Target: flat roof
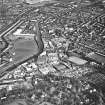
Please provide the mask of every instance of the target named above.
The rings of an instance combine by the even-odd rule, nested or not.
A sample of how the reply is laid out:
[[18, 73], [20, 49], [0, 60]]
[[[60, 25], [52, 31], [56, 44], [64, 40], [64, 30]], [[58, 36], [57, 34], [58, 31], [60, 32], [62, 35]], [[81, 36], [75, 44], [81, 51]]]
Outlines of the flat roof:
[[100, 63], [105, 63], [105, 57], [101, 55], [97, 54], [93, 52], [90, 53], [86, 56], [89, 57], [89, 58], [94, 60]]
[[68, 61], [69, 59], [69, 61], [78, 65], [83, 65], [87, 63], [88, 61], [85, 60], [75, 56], [70, 56], [72, 57], [69, 57]]

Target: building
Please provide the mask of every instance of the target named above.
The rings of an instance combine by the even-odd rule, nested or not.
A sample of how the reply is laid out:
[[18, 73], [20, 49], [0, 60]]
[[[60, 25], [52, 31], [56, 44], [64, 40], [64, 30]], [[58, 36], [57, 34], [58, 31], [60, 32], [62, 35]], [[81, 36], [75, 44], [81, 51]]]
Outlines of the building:
[[25, 0], [23, 1], [29, 4], [33, 4], [44, 1], [51, 1], [49, 0]]
[[20, 3], [24, 2], [24, 0], [2, 0], [3, 3]]

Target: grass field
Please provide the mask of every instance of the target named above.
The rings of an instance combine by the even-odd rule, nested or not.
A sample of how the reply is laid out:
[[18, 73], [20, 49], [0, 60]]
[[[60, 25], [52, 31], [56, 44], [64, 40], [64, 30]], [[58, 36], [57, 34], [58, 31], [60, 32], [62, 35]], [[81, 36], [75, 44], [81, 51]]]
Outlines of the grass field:
[[29, 57], [33, 55], [38, 53], [38, 50], [36, 42], [33, 40], [19, 39], [21, 40], [17, 40], [14, 44], [14, 49], [15, 47], [14, 51], [15, 49], [14, 53], [15, 51], [15, 56], [13, 58], [14, 62], [20, 61]]

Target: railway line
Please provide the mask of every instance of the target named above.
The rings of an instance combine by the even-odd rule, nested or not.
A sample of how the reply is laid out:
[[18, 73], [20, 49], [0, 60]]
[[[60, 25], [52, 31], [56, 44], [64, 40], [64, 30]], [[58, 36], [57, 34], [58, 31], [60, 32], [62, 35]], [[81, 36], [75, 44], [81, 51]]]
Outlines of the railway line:
[[[34, 55], [34, 54], [37, 55], [38, 51], [38, 49], [36, 49], [36, 54], [33, 49], [32, 53], [31, 53], [27, 55], [26, 53], [26, 57], [25, 55], [22, 59], [18, 59], [18, 58], [21, 54], [23, 52], [17, 53], [14, 57], [14, 58], [13, 62], [9, 62], [5, 64], [4, 63], [1, 67], [0, 65], [0, 77], [1, 77], [7, 73], [7, 72], [11, 71], [21, 64], [27, 60], [32, 58]], [[8, 49], [9, 43], [6, 41], [5, 36], [11, 33], [12, 32], [23, 23], [25, 22], [23, 20], [19, 20], [15, 23], [0, 35], [2, 39], [5, 43], [5, 46], [2, 50], [2, 54], [1, 52], [0, 56], [4, 56], [3, 55], [6, 51]], [[35, 42], [35, 46], [36, 44], [36, 42], [34, 40], [33, 44]], [[36, 46], [34, 47], [37, 48]], [[30, 55], [31, 54], [33, 55]]]
[[[14, 49], [16, 49], [15, 52], [16, 53], [14, 57], [13, 56], [13, 61], [11, 62], [5, 63], [7, 64], [0, 65], [0, 78], [2, 77], [9, 72], [13, 70], [23, 63], [33, 58], [36, 58], [36, 61], [38, 57], [42, 52], [44, 47], [41, 37], [41, 33], [37, 33], [39, 34], [35, 36], [37, 37], [32, 40], [28, 41], [24, 40], [26, 41], [22, 41], [15, 43], [15, 44], [14, 48], [15, 46], [18, 47]], [[8, 48], [9, 44], [5, 38], [7, 35], [11, 33], [18, 27], [23, 23], [25, 22], [25, 19], [22, 19], [22, 17], [28, 14], [32, 11], [38, 8], [34, 7], [29, 10], [25, 12], [24, 12], [16, 18], [14, 22], [5, 28], [1, 31], [0, 30], [0, 35], [1, 39], [5, 42], [5, 46], [2, 50], [2, 53], [0, 55], [1, 56], [5, 53]], [[32, 45], [31, 47], [29, 46], [29, 47], [26, 45]], [[19, 50], [23, 50], [21, 51], [19, 53]], [[24, 49], [25, 51], [25, 52], [23, 51]]]
[[[29, 46], [29, 47], [27, 47], [27, 45], [28, 45], [27, 42], [25, 42], [26, 43], [26, 46], [23, 46], [23, 49], [22, 48], [19, 48], [18, 44], [19, 44], [19, 41], [18, 44], [15, 45], [18, 46], [18, 48], [16, 49], [16, 52], [17, 53], [14, 58], [13, 62], [8, 62], [8, 63], [4, 64], [2, 66], [0, 65], [0, 78], [2, 78], [4, 75], [13, 70], [23, 63], [27, 62], [29, 60], [35, 58], [36, 61], [38, 57], [43, 52], [43, 48], [44, 48], [43, 41], [42, 41], [42, 37], [41, 36], [40, 30], [38, 29], [37, 33], [38, 35], [36, 35], [36, 37], [34, 37], [34, 39], [31, 42], [28, 42], [30, 46], [30, 43], [31, 43], [32, 46], [31, 47]], [[0, 58], [6, 51], [8, 49], [8, 45], [10, 44], [7, 41], [5, 38], [10, 33], [12, 33], [17, 27], [19, 27], [21, 24], [24, 23], [26, 20], [24, 19], [24, 17], [26, 18], [28, 16], [28, 14], [35, 10], [35, 9], [38, 9], [39, 7], [43, 6], [43, 7], [47, 5], [45, 3], [36, 4], [36, 5], [34, 5], [34, 7], [32, 7], [29, 10], [25, 11], [18, 16], [16, 17], [16, 19], [13, 20], [13, 23], [9, 24], [7, 27], [5, 27], [3, 29], [1, 29], [1, 31], [0, 31], [0, 37], [1, 37], [1, 39], [5, 42], [5, 45], [4, 45], [5, 47], [3, 49], [1, 49], [2, 50], [0, 54]], [[25, 52], [22, 52], [22, 51], [20, 52], [22, 55], [19, 55], [19, 53], [18, 50], [22, 49], [23, 50], [24, 48]], [[24, 45], [24, 42], [23, 41], [20, 41], [20, 44]], [[48, 6], [50, 6], [50, 4], [53, 4], [50, 2], [50, 3], [48, 3]], [[27, 52], [26, 54], [23, 53]], [[28, 50], [27, 48], [29, 48]], [[38, 28], [38, 27], [37, 27]], [[21, 45], [20, 46], [21, 46]], [[25, 47], [25, 48], [24, 47]], [[27, 47], [27, 48], [26, 48]], [[32, 47], [32, 48], [31, 48]], [[31, 49], [30, 48], [31, 48]]]
[[[38, 57], [39, 53], [39, 50], [37, 46], [36, 40], [25, 41], [27, 40], [23, 41], [22, 40], [19, 42], [15, 42], [14, 44], [15, 46], [13, 47], [16, 47], [15, 50], [16, 48], [15, 53], [16, 53], [14, 57], [13, 55], [13, 61], [12, 62], [8, 62], [4, 64], [1, 66], [0, 67], [0, 77], [1, 77], [14, 69], [23, 63], [33, 58], [34, 57]], [[14, 25], [13, 27], [12, 25], [12, 30], [11, 29], [11, 28], [8, 30], [6, 34], [3, 34], [4, 36], [8, 34], [9, 33], [15, 29], [20, 25], [24, 22], [23, 21], [19, 21], [15, 24]], [[7, 45], [6, 45], [4, 50], [3, 51], [1, 55], [3, 55], [4, 51], [5, 53], [7, 48], [8, 50], [8, 42]], [[27, 45], [29, 44], [30, 46], [30, 44], [33, 46], [29, 47]], [[25, 49], [26, 52], [24, 52]], [[18, 50], [23, 50], [21, 51]]]
[[21, 20], [18, 20], [18, 21], [5, 31], [1, 34], [0, 35], [1, 39], [5, 42], [4, 48], [2, 49], [1, 50], [2, 53], [0, 55], [2, 55], [8, 47], [9, 43], [6, 41], [5, 36], [9, 34], [13, 31], [23, 23], [25, 22]]

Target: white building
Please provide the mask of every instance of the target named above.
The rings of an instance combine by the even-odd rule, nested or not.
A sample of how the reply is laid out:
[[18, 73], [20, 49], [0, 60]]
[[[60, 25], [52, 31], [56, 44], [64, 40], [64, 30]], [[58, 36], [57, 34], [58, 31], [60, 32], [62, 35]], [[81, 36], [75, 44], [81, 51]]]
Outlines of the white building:
[[33, 4], [44, 1], [51, 1], [49, 0], [25, 0], [23, 1], [29, 4]]

